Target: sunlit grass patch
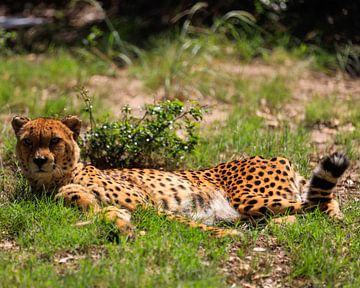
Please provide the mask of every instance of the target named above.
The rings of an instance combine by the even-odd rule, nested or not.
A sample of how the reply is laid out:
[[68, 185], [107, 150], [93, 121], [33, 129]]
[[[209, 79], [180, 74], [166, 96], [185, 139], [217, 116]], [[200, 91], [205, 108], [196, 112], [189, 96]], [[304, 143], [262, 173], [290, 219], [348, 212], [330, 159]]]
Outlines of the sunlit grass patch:
[[305, 124], [310, 127], [317, 124], [329, 122], [335, 119], [337, 115], [337, 106], [338, 102], [337, 102], [335, 97], [321, 97], [317, 96], [319, 97], [315, 97], [308, 102], [305, 108]]
[[84, 83], [89, 76], [95, 73], [106, 73], [107, 69], [107, 65], [99, 60], [88, 61], [74, 56], [67, 52], [59, 50], [51, 54], [35, 56], [36, 55], [18, 55], [7, 58], [3, 57], [0, 62], [0, 113], [26, 113], [36, 116], [42, 116], [67, 113], [76, 113], [80, 104], [75, 95], [75, 87]]
[[360, 282], [360, 278], [358, 273], [360, 266], [359, 258], [360, 250], [359, 226], [360, 210], [356, 202], [349, 202], [345, 208], [346, 212], [344, 222], [335, 222], [329, 219], [319, 212], [305, 215], [297, 223], [278, 227], [274, 225], [272, 232], [288, 251], [290, 256], [293, 260], [294, 265], [292, 273], [292, 277], [309, 277], [317, 287], [324, 285], [328, 287], [337, 286], [357, 287]]

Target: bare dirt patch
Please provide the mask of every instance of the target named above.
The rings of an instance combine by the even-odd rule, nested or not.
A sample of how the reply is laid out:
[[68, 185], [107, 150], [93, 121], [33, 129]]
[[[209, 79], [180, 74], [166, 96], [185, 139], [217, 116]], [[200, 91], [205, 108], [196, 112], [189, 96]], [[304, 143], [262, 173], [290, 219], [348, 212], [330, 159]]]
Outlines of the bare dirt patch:
[[15, 251], [19, 251], [20, 248], [19, 247], [14, 240], [5, 239], [1, 239], [3, 240], [0, 240], [0, 251], [11, 252]]
[[101, 246], [94, 246], [84, 249], [79, 249], [75, 251], [60, 251], [54, 255], [52, 260], [56, 267], [57, 272], [60, 274], [65, 274], [70, 270], [75, 271], [79, 269], [80, 263], [81, 260], [86, 258], [91, 259], [91, 261], [95, 263], [99, 262], [102, 258], [107, 256], [107, 252], [105, 248]]
[[241, 243], [233, 244], [229, 252], [229, 257], [222, 265], [222, 271], [227, 277], [227, 281], [231, 286], [248, 287], [293, 287], [288, 280], [291, 270], [291, 260], [284, 249], [278, 244], [276, 239], [269, 236], [260, 236], [251, 248], [248, 249], [244, 256], [240, 257], [239, 254], [239, 250], [241, 250]]

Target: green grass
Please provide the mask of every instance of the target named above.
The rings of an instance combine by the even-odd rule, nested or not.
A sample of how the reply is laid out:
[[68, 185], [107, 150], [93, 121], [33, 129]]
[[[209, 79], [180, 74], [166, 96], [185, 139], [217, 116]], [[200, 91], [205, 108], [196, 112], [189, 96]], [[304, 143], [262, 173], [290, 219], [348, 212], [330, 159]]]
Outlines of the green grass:
[[[181, 285], [187, 287], [217, 287], [224, 282], [224, 277], [218, 274], [216, 268], [220, 261], [226, 257], [225, 253], [227, 248], [231, 243], [230, 239], [209, 240], [209, 235], [196, 229], [190, 229], [179, 223], [171, 223], [165, 218], [160, 218], [151, 211], [137, 210], [134, 216], [134, 222], [137, 227], [137, 231], [146, 230], [146, 234], [128, 242], [124, 236], [117, 237], [115, 230], [111, 226], [93, 217], [94, 224], [79, 227], [72, 226], [77, 222], [84, 219], [83, 215], [75, 209], [66, 207], [47, 198], [34, 201], [18, 201], [1, 207], [0, 214], [0, 227], [3, 237], [15, 239], [19, 248], [19, 252], [8, 251], [1, 251], [0, 272], [3, 287], [10, 287], [19, 285], [43, 287], [56, 287], [66, 285], [73, 287], [97, 286], [116, 287], [124, 285], [128, 287], [143, 287], [156, 286], [165, 287]], [[70, 264], [77, 269], [68, 269], [55, 261], [65, 252], [74, 255], [75, 260]], [[91, 258], [91, 251], [102, 257], [96, 261]], [[60, 269], [65, 271], [59, 274]]]
[[273, 227], [272, 232], [290, 253], [294, 266], [291, 275], [293, 278], [300, 277], [308, 277], [316, 286], [335, 287], [358, 287], [360, 283], [360, 276], [358, 272], [360, 268], [360, 262], [359, 258], [360, 250], [360, 240], [359, 236], [360, 230], [359, 222], [360, 214], [360, 208], [358, 204], [349, 202], [345, 209], [347, 213], [343, 223], [335, 223], [329, 220], [319, 213], [315, 213], [308, 215], [293, 225], [287, 225], [283, 227]]
[[86, 81], [91, 75], [109, 73], [110, 70], [107, 64], [97, 60], [77, 57], [70, 53], [61, 50], [47, 55], [18, 55], [11, 57], [6, 57], [0, 56], [0, 113], [27, 113], [33, 116], [45, 116], [62, 115], [68, 113], [77, 113], [79, 110], [79, 101], [74, 92], [76, 86], [84, 85]]
[[328, 123], [332, 120], [336, 119], [337, 114], [338, 114], [336, 110], [339, 103], [337, 102], [335, 97], [316, 97], [311, 100], [307, 104], [305, 108], [305, 121], [306, 125], [311, 126], [322, 123]]

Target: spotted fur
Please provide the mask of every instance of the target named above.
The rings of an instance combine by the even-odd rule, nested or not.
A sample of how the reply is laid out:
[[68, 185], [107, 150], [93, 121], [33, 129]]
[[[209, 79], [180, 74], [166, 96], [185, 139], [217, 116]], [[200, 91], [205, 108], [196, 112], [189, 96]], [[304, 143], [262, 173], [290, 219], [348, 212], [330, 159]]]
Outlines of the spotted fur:
[[93, 166], [84, 164], [79, 161], [79, 148], [76, 142], [82, 124], [76, 116], [70, 116], [62, 120], [40, 118], [32, 120], [22, 117], [15, 117], [12, 122], [17, 139], [16, 153], [23, 172], [35, 190], [45, 188], [49, 191], [56, 191], [56, 198], [84, 209], [91, 209], [98, 213], [103, 213], [106, 218], [116, 223], [120, 230], [128, 235], [132, 235], [131, 213], [138, 206], [155, 206], [160, 214], [165, 214], [171, 219], [177, 220], [202, 229], [210, 231], [219, 236], [238, 234], [236, 230], [226, 229], [210, 226], [222, 221], [232, 222], [240, 219], [261, 218], [271, 215], [295, 214], [310, 211], [317, 207], [333, 218], [342, 218], [338, 203], [334, 198], [333, 190], [339, 178], [347, 168], [349, 164], [345, 154], [335, 153], [323, 160], [314, 171], [308, 184], [294, 169], [289, 160], [281, 157], [267, 159], [257, 156], [221, 164], [212, 168], [194, 171], [177, 171], [169, 172], [151, 169], [120, 169], [100, 170]]

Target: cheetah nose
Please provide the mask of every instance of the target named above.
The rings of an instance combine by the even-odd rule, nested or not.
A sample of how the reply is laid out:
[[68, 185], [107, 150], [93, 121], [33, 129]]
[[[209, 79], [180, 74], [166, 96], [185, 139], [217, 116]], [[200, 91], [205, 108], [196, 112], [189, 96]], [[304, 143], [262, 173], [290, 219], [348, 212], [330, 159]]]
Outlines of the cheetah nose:
[[48, 159], [48, 158], [44, 156], [41, 156], [33, 158], [33, 161], [39, 168], [40, 169], [42, 165], [46, 163]]

